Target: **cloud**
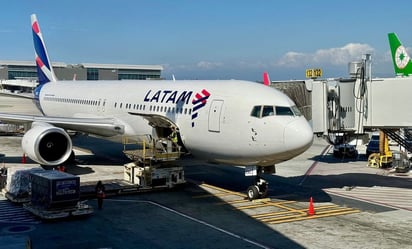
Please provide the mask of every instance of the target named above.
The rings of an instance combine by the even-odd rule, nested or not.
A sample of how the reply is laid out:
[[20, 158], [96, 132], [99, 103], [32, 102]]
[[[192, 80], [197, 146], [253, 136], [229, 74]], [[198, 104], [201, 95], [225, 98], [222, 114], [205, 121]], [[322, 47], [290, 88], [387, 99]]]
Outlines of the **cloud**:
[[313, 53], [303, 53], [291, 51], [282, 56], [275, 64], [277, 66], [294, 67], [298, 67], [306, 65], [317, 64], [347, 65], [350, 61], [358, 60], [366, 53], [371, 53], [375, 50], [371, 46], [367, 44], [354, 43], [350, 43], [342, 47], [325, 49], [320, 49]]
[[279, 59], [274, 62], [269, 60], [243, 58], [232, 61], [217, 61], [201, 60], [190, 63], [174, 64], [163, 64], [164, 68], [162, 73], [165, 77], [174, 74], [181, 79], [229, 79], [233, 78], [240, 79], [259, 80], [263, 71], [270, 71], [273, 75], [272, 79], [290, 79], [305, 78], [305, 69], [312, 67], [319, 67], [323, 69], [325, 77], [344, 77], [347, 73], [347, 66], [349, 62], [358, 61], [363, 58], [364, 53], [373, 53], [373, 60], [375, 64], [381, 58], [374, 54], [374, 49], [369, 44], [349, 43], [341, 47], [335, 48], [319, 49], [312, 53], [307, 53], [292, 51], [286, 53]]
[[196, 64], [196, 66], [197, 68], [203, 70], [213, 70], [222, 67], [224, 64], [220, 62], [213, 62], [205, 61], [201, 61]]

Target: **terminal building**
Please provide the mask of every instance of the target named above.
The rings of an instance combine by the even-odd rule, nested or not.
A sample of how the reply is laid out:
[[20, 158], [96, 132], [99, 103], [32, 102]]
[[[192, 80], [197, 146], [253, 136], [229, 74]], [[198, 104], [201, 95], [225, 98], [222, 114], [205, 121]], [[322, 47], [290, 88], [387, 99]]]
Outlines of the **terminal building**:
[[[160, 65], [137, 65], [115, 64], [95, 64], [91, 63], [69, 64], [58, 62], [52, 64], [55, 74], [59, 80], [138, 80], [161, 79], [161, 73], [164, 68]], [[36, 83], [38, 79], [36, 66], [34, 61], [0, 61], [0, 78], [3, 88], [17, 84], [20, 85], [17, 81], [31, 82]]]

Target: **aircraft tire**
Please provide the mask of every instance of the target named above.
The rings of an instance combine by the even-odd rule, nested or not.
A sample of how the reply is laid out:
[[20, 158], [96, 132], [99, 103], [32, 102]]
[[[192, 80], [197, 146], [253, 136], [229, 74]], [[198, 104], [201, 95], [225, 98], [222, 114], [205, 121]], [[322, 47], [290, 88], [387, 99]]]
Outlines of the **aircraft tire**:
[[251, 185], [253, 186], [249, 186], [247, 190], [247, 196], [249, 200], [253, 200], [259, 198], [259, 190], [257, 186], [255, 185]]

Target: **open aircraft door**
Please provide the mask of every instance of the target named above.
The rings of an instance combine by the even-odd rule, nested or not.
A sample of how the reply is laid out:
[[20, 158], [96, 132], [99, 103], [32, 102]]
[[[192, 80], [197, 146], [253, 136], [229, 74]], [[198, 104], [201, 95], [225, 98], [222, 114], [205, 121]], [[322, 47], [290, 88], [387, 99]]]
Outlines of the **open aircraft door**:
[[208, 128], [210, 132], [220, 132], [221, 114], [224, 101], [222, 100], [213, 100], [213, 101], [211, 105], [209, 113]]

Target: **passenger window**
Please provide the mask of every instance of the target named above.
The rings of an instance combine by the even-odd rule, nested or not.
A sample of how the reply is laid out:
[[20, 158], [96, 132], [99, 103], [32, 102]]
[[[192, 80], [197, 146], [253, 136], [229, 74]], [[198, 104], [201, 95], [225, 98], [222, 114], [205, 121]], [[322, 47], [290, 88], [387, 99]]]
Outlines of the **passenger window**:
[[271, 116], [275, 115], [274, 114], [274, 110], [273, 106], [264, 106], [263, 108], [262, 117]]
[[251, 116], [254, 117], [260, 118], [261, 112], [262, 107], [260, 106], [254, 106], [251, 113]]
[[290, 107], [281, 107], [277, 106], [276, 109], [276, 115], [283, 116], [294, 116], [294, 115]]

